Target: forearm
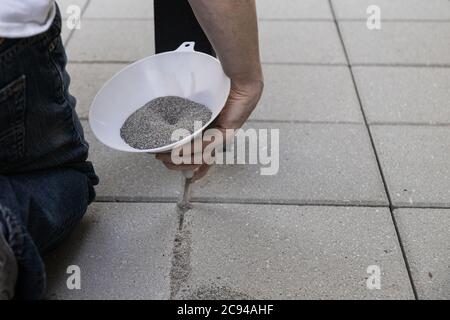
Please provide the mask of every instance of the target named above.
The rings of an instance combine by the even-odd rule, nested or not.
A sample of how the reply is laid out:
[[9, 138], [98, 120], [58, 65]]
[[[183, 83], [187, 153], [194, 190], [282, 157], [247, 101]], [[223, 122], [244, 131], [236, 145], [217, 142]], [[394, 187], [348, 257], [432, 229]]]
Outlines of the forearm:
[[[220, 130], [225, 135], [223, 140], [214, 141], [215, 148], [219, 147], [217, 143], [221, 144], [232, 143], [235, 132], [227, 129], [237, 129], [241, 128], [255, 108], [261, 96], [263, 89], [263, 77], [260, 60], [258, 36], [258, 31], [255, 0], [188, 0], [199, 22], [213, 46], [223, 66], [225, 72], [231, 79], [231, 87], [227, 101], [223, 109], [214, 122], [214, 128]], [[170, 169], [181, 170], [192, 170], [191, 167], [173, 165], [170, 154], [162, 154], [157, 157]], [[197, 169], [193, 180], [197, 180], [204, 176], [210, 165], [204, 164]]]
[[257, 18], [256, 11], [255, 0], [189, 0], [191, 6], [199, 22], [213, 46], [223, 66], [225, 72], [233, 81], [245, 83], [250, 82], [263, 82], [263, 77], [261, 68], [259, 48]]

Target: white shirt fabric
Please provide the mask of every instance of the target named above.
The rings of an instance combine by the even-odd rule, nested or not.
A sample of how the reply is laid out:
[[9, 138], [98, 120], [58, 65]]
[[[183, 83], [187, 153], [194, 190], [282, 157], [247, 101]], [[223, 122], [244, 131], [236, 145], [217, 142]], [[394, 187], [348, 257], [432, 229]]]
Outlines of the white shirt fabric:
[[0, 0], [0, 38], [19, 38], [28, 37], [39, 34], [48, 30], [54, 19], [56, 11], [54, 0]]

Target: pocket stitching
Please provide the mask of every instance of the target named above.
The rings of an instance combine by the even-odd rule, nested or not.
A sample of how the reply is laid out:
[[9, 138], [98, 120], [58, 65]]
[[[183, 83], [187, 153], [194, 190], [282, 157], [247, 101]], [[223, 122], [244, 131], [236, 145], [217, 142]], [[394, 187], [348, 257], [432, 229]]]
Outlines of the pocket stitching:
[[58, 66], [58, 65], [53, 56], [54, 51], [57, 46], [56, 41], [57, 43], [60, 39], [61, 38], [57, 37], [49, 44], [48, 49], [48, 56], [53, 68], [57, 75], [59, 80], [58, 82], [57, 95], [58, 102], [60, 103], [64, 102], [65, 98], [64, 89], [64, 78], [62, 72]]
[[[13, 112], [13, 123], [11, 127], [4, 131], [5, 136], [14, 136], [13, 140], [10, 146], [8, 146], [10, 150], [5, 153], [12, 153], [10, 161], [14, 161], [24, 156], [25, 144], [25, 103], [26, 77], [23, 75], [15, 80], [4, 88], [0, 90], [0, 104], [12, 98]], [[0, 163], [10, 162], [8, 161], [0, 161]], [[7, 140], [5, 138], [0, 140]]]

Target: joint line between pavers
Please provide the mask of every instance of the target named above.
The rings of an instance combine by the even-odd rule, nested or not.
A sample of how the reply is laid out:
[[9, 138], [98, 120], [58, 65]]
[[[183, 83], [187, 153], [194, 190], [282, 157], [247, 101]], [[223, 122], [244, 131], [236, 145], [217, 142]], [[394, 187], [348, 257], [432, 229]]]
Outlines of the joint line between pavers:
[[[350, 67], [348, 66], [357, 67], [375, 67], [398, 68], [419, 68], [442, 69], [450, 68], [450, 64], [436, 64], [414, 63], [347, 63], [331, 63], [309, 62], [286, 62], [278, 61], [280, 62], [270, 61], [262, 61], [262, 65], [273, 66], [294, 66], [317, 67]], [[128, 64], [133, 63], [137, 60], [69, 60], [68, 62], [72, 64]], [[68, 41], [72, 37], [71, 33], [66, 42], [66, 46]], [[74, 30], [70, 31], [74, 33]]]
[[[383, 18], [384, 23], [385, 22], [406, 23], [450, 23], [450, 19], [422, 19], [402, 18]], [[368, 20], [365, 18], [338, 18], [337, 20], [338, 24], [340, 22], [365, 22]]]
[[418, 122], [389, 122], [379, 121], [375, 121], [373, 122], [369, 122], [370, 127], [371, 126], [402, 126], [423, 127], [450, 127], [450, 123], [428, 123], [422, 122], [424, 123]]
[[[379, 202], [349, 201], [350, 202], [342, 201], [328, 201], [324, 200], [320, 201], [300, 201], [297, 199], [286, 200], [274, 199], [267, 199], [263, 200], [257, 199], [219, 198], [193, 197], [191, 201], [193, 203], [229, 204], [260, 205], [278, 205], [301, 206], [318, 206], [341, 207], [365, 207], [388, 208], [388, 204], [378, 203]], [[95, 202], [101, 203], [105, 202], [128, 203], [176, 203], [179, 199], [172, 197], [157, 197], [153, 198], [149, 197], [123, 196], [98, 196]]]
[[179, 200], [178, 199], [174, 197], [156, 197], [152, 198], [148, 197], [130, 196], [97, 196], [97, 197], [94, 201], [94, 202], [101, 203], [175, 203]]
[[[344, 63], [331, 63], [309, 62], [275, 62], [263, 61], [261, 65], [266, 65], [295, 66], [299, 66], [322, 67], [348, 67], [348, 64]], [[71, 59], [68, 63], [75, 64], [127, 64], [136, 62], [136, 60], [77, 60]]]
[[259, 18], [258, 21], [261, 22], [333, 22], [333, 19], [329, 18], [309, 18], [306, 17], [302, 18]]
[[[402, 209], [433, 209], [450, 210], [450, 204], [430, 203], [415, 203], [415, 205], [411, 205], [406, 203], [401, 203], [397, 205], [393, 205], [362, 202], [357, 203], [353, 202], [348, 203], [344, 202], [299, 202], [294, 200], [292, 201], [258, 201], [254, 199], [227, 199], [195, 198], [190, 202], [193, 204], [224, 204], [247, 205], [260, 205], [289, 206], [295, 206], [304, 207], [308, 206], [313, 207], [345, 207], [368, 208], [392, 208], [393, 210]], [[158, 198], [136, 197], [110, 197], [100, 196], [93, 202], [98, 203], [110, 203], [151, 204], [155, 203], [172, 204], [176, 204], [178, 200], [177, 198]]]
[[[258, 21], [261, 22], [326, 22], [334, 22], [333, 18], [312, 18], [305, 17], [301, 18], [259, 18]], [[147, 21], [151, 22], [154, 21], [154, 17], [148, 16], [150, 17], [84, 17], [83, 20], [88, 21]], [[397, 23], [450, 23], [450, 18], [449, 20], [443, 19], [423, 19], [385, 18], [382, 20], [386, 22]], [[368, 19], [362, 18], [340, 18], [336, 21], [341, 22], [364, 22]]]
[[430, 68], [428, 69], [450, 68], [450, 64], [442, 63], [429, 63], [431, 64], [423, 63], [391, 63], [387, 62], [383, 63], [368, 62], [364, 63], [360, 63], [356, 62], [357, 63], [351, 63], [349, 64], [353, 67], [370, 67], [391, 68]]
[[[73, 29], [71, 30], [70, 30], [69, 34], [63, 44], [64, 44], [65, 49], [66, 48], [69, 42], [70, 41], [75, 30]], [[62, 23], [65, 23], [65, 20], [63, 20]]]
[[184, 219], [187, 212], [191, 210], [191, 207], [180, 207], [178, 203], [176, 205], [176, 211], [178, 215], [178, 228], [174, 238], [172, 253], [171, 266], [169, 274], [170, 286], [170, 298], [171, 300], [175, 299], [183, 285], [187, 282], [191, 272], [190, 258], [191, 248], [191, 240], [189, 231], [184, 229]]
[[328, 121], [300, 120], [282, 120], [260, 119], [249, 119], [248, 118], [247, 123], [259, 123], [280, 124], [278, 123], [287, 124], [308, 124], [327, 125], [363, 125], [363, 122], [351, 121]]
[[328, 0], [328, 3], [331, 9], [338, 35], [341, 42], [342, 48], [348, 64], [354, 88], [359, 102], [360, 108], [369, 137], [370, 142], [374, 153], [375, 158], [380, 174], [385, 191], [389, 204], [389, 209], [394, 228], [400, 248], [405, 265], [407, 273], [414, 296], [416, 300], [418, 300], [418, 296], [414, 281], [412, 276], [410, 267], [404, 246], [401, 237], [394, 213], [393, 204], [390, 194], [386, 178], [384, 174], [379, 156], [377, 151], [372, 133], [363, 107], [361, 98], [358, 89], [355, 78], [354, 73], [351, 66], [349, 56], [338, 21], [337, 20], [335, 10], [331, 0]]
[[[336, 21], [332, 18], [314, 18], [302, 17], [304, 18], [298, 17], [300, 18], [259, 18], [258, 20], [261, 22], [333, 22]], [[421, 18], [417, 19], [411, 18], [385, 18], [382, 20], [386, 22], [401, 23], [450, 23], [450, 19], [427, 19]], [[365, 18], [337, 18], [337, 22], [365, 22], [368, 20]]]
[[431, 209], [442, 210], [450, 210], [450, 204], [446, 204], [426, 203], [416, 203], [413, 205], [406, 203], [401, 203], [392, 207], [395, 209], [428, 209], [433, 210]]
[[323, 200], [313, 201], [300, 201], [297, 199], [290, 199], [285, 200], [275, 199], [267, 199], [263, 200], [257, 199], [250, 199], [228, 198], [221, 198], [193, 197], [192, 203], [201, 203], [224, 204], [234, 204], [257, 205], [274, 205], [297, 206], [316, 206], [339, 207], [369, 207], [384, 208], [388, 208], [388, 204], [381, 203], [368, 201], [369, 202], [359, 201], [358, 202], [352, 201], [329, 201]]
[[[258, 119], [249, 119], [246, 123], [258, 123], [262, 124], [264, 123], [275, 124], [279, 123], [286, 124], [301, 124], [324, 125], [364, 125], [364, 122], [348, 121], [320, 121], [298, 120], [280, 120]], [[388, 122], [375, 121], [369, 122], [369, 126], [404, 126], [433, 127], [450, 127], [450, 123], [436, 123], [404, 122]], [[89, 120], [87, 116], [79, 116], [80, 121], [87, 121]]]

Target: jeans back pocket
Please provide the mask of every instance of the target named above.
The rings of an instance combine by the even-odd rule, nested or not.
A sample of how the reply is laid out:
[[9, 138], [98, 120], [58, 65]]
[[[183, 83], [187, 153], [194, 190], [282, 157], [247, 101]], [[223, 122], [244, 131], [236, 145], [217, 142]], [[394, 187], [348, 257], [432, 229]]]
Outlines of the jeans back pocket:
[[6, 86], [0, 89], [0, 170], [2, 165], [10, 164], [24, 157], [25, 149], [25, 109], [26, 105], [25, 96], [25, 90], [26, 80], [25, 76], [21, 76]]

